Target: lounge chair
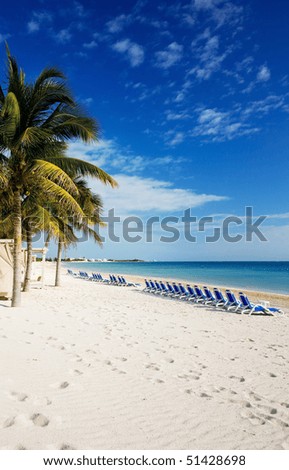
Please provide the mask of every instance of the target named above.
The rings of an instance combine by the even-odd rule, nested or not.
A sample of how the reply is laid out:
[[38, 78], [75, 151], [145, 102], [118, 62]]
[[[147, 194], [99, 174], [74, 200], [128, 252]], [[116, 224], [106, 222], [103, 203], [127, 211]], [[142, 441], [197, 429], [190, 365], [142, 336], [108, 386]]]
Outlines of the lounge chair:
[[172, 295], [170, 291], [165, 285], [163, 281], [160, 281], [160, 285], [162, 290], [161, 295], [171, 296]]
[[204, 304], [211, 304], [215, 305], [217, 302], [217, 300], [212, 293], [210, 289], [206, 286], [204, 286], [204, 292], [207, 300], [205, 300]]
[[195, 301], [198, 303], [200, 302], [205, 304], [207, 302], [207, 298], [205, 294], [204, 294], [199, 286], [195, 285], [194, 288], [196, 295]]
[[149, 292], [156, 293], [157, 293], [158, 289], [155, 284], [151, 279], [149, 282], [151, 286], [151, 291]]
[[142, 290], [145, 292], [150, 292], [151, 288], [150, 284], [146, 278], [145, 280], [145, 288]]
[[214, 292], [216, 300], [216, 304], [215, 305], [216, 307], [220, 307], [224, 308], [227, 304], [228, 301], [224, 298], [223, 294], [218, 288], [214, 288]]
[[253, 304], [244, 293], [240, 292], [239, 295], [240, 295], [241, 307], [241, 313], [249, 313], [249, 315], [253, 314], [254, 313], [261, 313], [265, 314], [274, 315], [273, 316], [278, 313], [282, 315], [285, 313], [281, 310], [275, 307], [266, 307], [259, 304]]
[[228, 311], [230, 310], [234, 310], [235, 312], [239, 312], [237, 311], [241, 310], [242, 306], [241, 302], [236, 298], [234, 293], [229, 290], [226, 290], [226, 295], [228, 300], [227, 303], [225, 307]]
[[190, 301], [192, 300], [195, 301], [197, 297], [197, 296], [193, 288], [194, 287], [191, 287], [188, 283], [187, 286], [186, 285], [188, 291], [190, 295], [190, 298], [187, 300], [191, 300]]
[[122, 276], [120, 276], [121, 279], [124, 286], [131, 287], [139, 287], [140, 285], [139, 283], [129, 282]]
[[167, 286], [170, 292], [171, 296], [172, 297], [176, 297], [176, 293], [174, 289], [170, 283], [168, 282], [167, 281]]
[[191, 295], [185, 287], [180, 283], [179, 284], [179, 288], [181, 292], [181, 298], [186, 299], [184, 300], [189, 300], [191, 296]]
[[182, 297], [182, 293], [178, 285], [174, 282], [173, 283], [173, 288], [175, 293], [175, 297], [179, 298], [180, 300]]

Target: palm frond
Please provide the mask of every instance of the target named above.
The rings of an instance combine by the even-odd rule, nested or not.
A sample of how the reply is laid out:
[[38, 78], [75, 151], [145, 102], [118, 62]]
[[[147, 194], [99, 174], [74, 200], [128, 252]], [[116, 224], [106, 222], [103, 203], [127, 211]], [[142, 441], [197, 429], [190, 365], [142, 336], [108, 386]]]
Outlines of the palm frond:
[[53, 162], [58, 166], [62, 168], [69, 174], [73, 177], [82, 176], [88, 176], [96, 178], [105, 184], [109, 185], [114, 188], [118, 187], [118, 184], [114, 178], [100, 168], [87, 161], [69, 157], [56, 157], [58, 156], [47, 159], [52, 162]]
[[85, 215], [82, 209], [78, 203], [70, 193], [60, 186], [53, 181], [42, 176], [39, 176], [39, 181], [42, 187], [42, 190], [47, 193], [51, 197], [55, 197], [55, 200], [62, 206], [60, 206], [63, 212], [69, 215], [72, 213], [76, 216], [81, 217]]
[[44, 160], [35, 160], [31, 171], [34, 177], [42, 176], [43, 177], [53, 181], [63, 188], [63, 187], [72, 194], [77, 195], [78, 191], [77, 187], [73, 181], [63, 169], [56, 165], [51, 162], [48, 162]]

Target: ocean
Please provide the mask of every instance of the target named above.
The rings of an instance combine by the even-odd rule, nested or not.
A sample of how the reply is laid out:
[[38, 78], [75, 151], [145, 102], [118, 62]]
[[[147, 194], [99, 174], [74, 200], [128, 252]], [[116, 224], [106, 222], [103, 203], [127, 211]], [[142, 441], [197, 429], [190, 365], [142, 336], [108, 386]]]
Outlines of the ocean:
[[289, 262], [107, 262], [79, 262], [75, 263], [71, 262], [66, 264], [66, 266], [77, 271], [81, 270], [92, 272], [108, 273], [130, 275], [137, 275], [152, 278], [157, 277], [165, 279], [170, 278], [177, 280], [183, 280], [194, 283], [233, 287], [260, 291], [265, 291], [289, 295]]

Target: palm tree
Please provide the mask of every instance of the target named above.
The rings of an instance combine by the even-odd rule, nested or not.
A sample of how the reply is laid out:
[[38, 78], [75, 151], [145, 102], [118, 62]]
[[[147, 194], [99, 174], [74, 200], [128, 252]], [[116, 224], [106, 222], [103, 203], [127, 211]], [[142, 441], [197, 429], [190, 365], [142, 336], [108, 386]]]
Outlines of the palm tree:
[[83, 211], [84, 216], [80, 216], [76, 215], [68, 218], [65, 212], [58, 209], [59, 223], [60, 228], [57, 239], [58, 244], [55, 281], [55, 286], [60, 286], [60, 271], [62, 254], [63, 248], [75, 243], [77, 239], [74, 231], [79, 231], [93, 239], [97, 243], [101, 246], [101, 238], [98, 232], [97, 227], [106, 225], [101, 220], [102, 201], [100, 197], [92, 192], [90, 188], [88, 188], [86, 181], [81, 178], [75, 177], [74, 181], [78, 189], [78, 194], [77, 201]]
[[106, 184], [116, 186], [115, 180], [102, 170], [87, 162], [81, 160], [69, 158], [64, 155], [67, 146], [66, 142], [74, 138], [87, 142], [97, 140], [98, 128], [95, 120], [85, 115], [79, 108], [65, 84], [65, 78], [61, 71], [55, 68], [45, 68], [33, 83], [26, 83], [24, 72], [19, 68], [15, 59], [11, 56], [7, 45], [8, 73], [8, 84], [6, 94], [0, 86], [0, 161], [5, 170], [0, 172], [0, 181], [3, 188], [9, 186], [12, 193], [12, 211], [14, 244], [13, 257], [13, 284], [12, 307], [20, 306], [21, 300], [21, 259], [22, 237], [22, 204], [32, 185], [37, 181], [45, 192], [52, 194], [60, 201], [65, 201], [72, 207], [80, 209], [73, 196], [77, 194], [77, 189], [66, 172], [70, 170], [83, 176], [88, 175], [96, 177]]

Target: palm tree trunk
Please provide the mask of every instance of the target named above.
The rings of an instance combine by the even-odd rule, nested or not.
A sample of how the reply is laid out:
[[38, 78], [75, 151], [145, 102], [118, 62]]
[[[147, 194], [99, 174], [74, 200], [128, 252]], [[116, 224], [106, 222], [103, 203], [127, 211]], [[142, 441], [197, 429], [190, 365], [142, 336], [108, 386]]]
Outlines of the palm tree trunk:
[[63, 242], [62, 242], [60, 237], [59, 236], [58, 245], [57, 258], [56, 267], [55, 286], [60, 286], [61, 284], [60, 278], [61, 264], [61, 259], [63, 246]]
[[21, 201], [21, 194], [19, 188], [14, 192], [13, 211], [13, 236], [14, 240], [13, 255], [13, 278], [12, 301], [11, 307], [19, 307], [21, 304], [21, 288], [22, 274], [21, 270], [22, 258], [22, 240]]
[[29, 292], [30, 290], [31, 279], [32, 265], [32, 258], [33, 260], [32, 253], [32, 234], [30, 230], [28, 228], [27, 233], [27, 262], [25, 274], [24, 284], [23, 291], [25, 292]]
[[45, 242], [45, 245], [44, 245], [47, 250], [50, 242], [50, 240], [51, 236], [48, 232]]

